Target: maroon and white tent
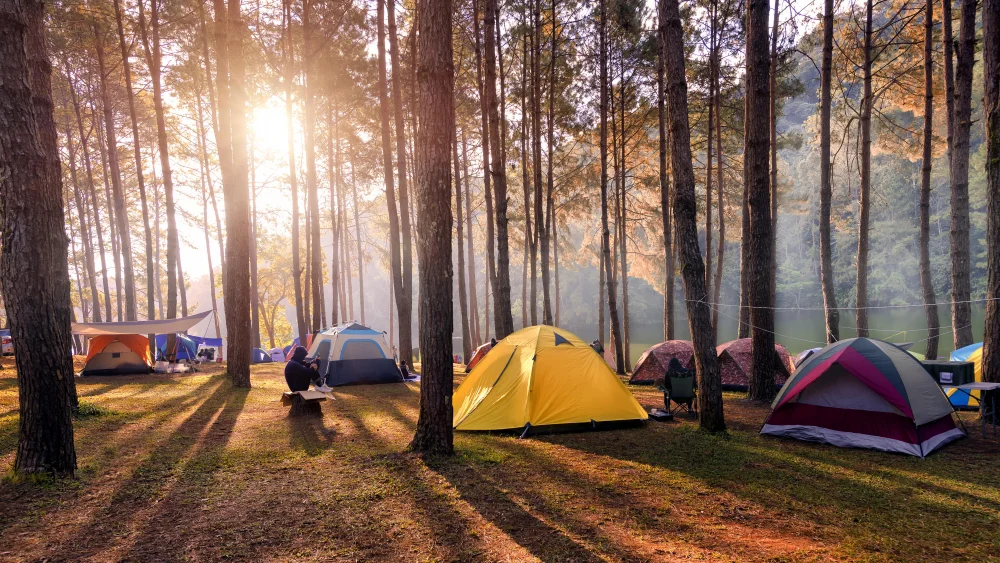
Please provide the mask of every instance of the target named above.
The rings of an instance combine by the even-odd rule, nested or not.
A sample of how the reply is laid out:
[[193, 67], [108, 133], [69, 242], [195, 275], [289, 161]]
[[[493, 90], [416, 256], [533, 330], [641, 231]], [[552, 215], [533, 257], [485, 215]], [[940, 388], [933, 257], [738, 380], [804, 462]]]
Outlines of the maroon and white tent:
[[684, 369], [694, 369], [694, 350], [691, 341], [683, 340], [669, 340], [653, 346], [644, 352], [636, 364], [629, 382], [631, 384], [652, 384], [657, 378], [665, 377], [671, 360], [676, 359]]
[[891, 343], [865, 338], [856, 338], [835, 343], [808, 358], [787, 381], [772, 404], [772, 410], [760, 434], [822, 442], [841, 447], [855, 447], [902, 453], [921, 457], [965, 435], [952, 418], [953, 408], [944, 392], [915, 358]]
[[[752, 341], [749, 337], [727, 342], [717, 346], [718, 363], [723, 390], [746, 390], [748, 386], [752, 360]], [[775, 386], [783, 384], [792, 372], [793, 368], [790, 356], [786, 348], [779, 343], [775, 343], [775, 353], [773, 358], [774, 368], [774, 382]]]

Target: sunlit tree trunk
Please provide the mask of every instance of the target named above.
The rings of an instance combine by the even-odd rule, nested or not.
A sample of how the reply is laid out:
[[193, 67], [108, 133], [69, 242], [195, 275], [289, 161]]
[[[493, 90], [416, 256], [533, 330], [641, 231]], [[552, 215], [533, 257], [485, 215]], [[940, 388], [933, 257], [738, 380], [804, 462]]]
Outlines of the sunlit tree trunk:
[[772, 241], [770, 246], [772, 267], [769, 273], [770, 277], [770, 307], [776, 306], [777, 256], [778, 198], [778, 172], [777, 149], [778, 144], [777, 129], [777, 95], [778, 51], [780, 0], [774, 0], [773, 21], [771, 36], [770, 62], [769, 69], [769, 89], [770, 165], [770, 176], [769, 180], [770, 194], [771, 237]]
[[821, 78], [821, 109], [820, 118], [821, 156], [820, 215], [819, 219], [820, 243], [820, 264], [821, 282], [825, 312], [826, 338], [827, 343], [831, 344], [839, 340], [839, 321], [840, 315], [837, 305], [833, 267], [831, 221], [832, 179], [831, 148], [832, 64], [834, 23], [834, 0], [824, 0], [822, 61]]
[[685, 69], [685, 54], [678, 0], [660, 0], [659, 10], [665, 78], [665, 91], [673, 182], [673, 213], [680, 252], [689, 325], [693, 344], [698, 387], [699, 419], [701, 428], [711, 432], [725, 432], [721, 384], [715, 347], [716, 341], [710, 320], [710, 308], [706, 302], [708, 297], [705, 286], [704, 266], [698, 246], [694, 172], [692, 163]]
[[607, 285], [607, 296], [612, 339], [615, 348], [616, 370], [619, 374], [624, 374], [624, 358], [622, 349], [621, 330], [618, 320], [617, 291], [612, 276], [612, 262], [610, 254], [610, 235], [608, 213], [608, 172], [607, 168], [608, 134], [608, 57], [607, 34], [607, 11], [606, 0], [600, 0], [600, 21], [599, 25], [600, 49], [599, 59], [600, 71], [600, 144], [601, 178], [602, 230], [602, 259]]
[[[212, 78], [209, 39], [203, 2], [198, 2], [200, 33], [202, 42], [202, 56], [204, 64], [206, 83], [213, 133], [216, 139], [219, 140], [219, 129], [215, 96]], [[208, 165], [207, 141], [204, 141], [206, 147], [204, 157], [206, 164], [207, 183], [209, 191], [209, 196], [212, 206], [218, 234], [217, 241], [219, 247], [221, 275], [223, 290], [225, 286], [225, 269], [226, 271], [224, 244], [224, 236], [210, 167]]]
[[987, 256], [987, 280], [985, 330], [982, 373], [984, 381], [1000, 382], [1000, 0], [983, 0], [983, 39], [984, 110], [986, 143], [987, 223], [986, 234]]
[[291, 0], [283, 0], [283, 43], [285, 106], [286, 111], [289, 179], [292, 209], [291, 242], [293, 287], [296, 316], [295, 320], [297, 332], [301, 342], [305, 343], [305, 337], [308, 331], [304, 310], [302, 280], [302, 270], [300, 262], [300, 216], [298, 199], [299, 191], [296, 167], [294, 117], [292, 93], [294, 86], [294, 43], [292, 32]]
[[972, 344], [972, 333], [970, 272], [969, 174], [970, 145], [972, 116], [972, 89], [976, 36], [976, 0], [963, 0], [961, 13], [955, 82], [955, 100], [953, 130], [953, 149], [951, 157], [951, 219], [950, 234], [952, 321], [955, 349]]
[[476, 278], [474, 237], [472, 227], [472, 214], [470, 182], [468, 168], [468, 151], [465, 127], [461, 132], [462, 152], [462, 174], [464, 181], [465, 199], [464, 197], [467, 241], [467, 251], [468, 281], [470, 305], [470, 332], [474, 343], [474, 347], [479, 345], [483, 342], [478, 315], [479, 308], [478, 303]]
[[328, 172], [330, 185], [331, 223], [331, 230], [333, 241], [331, 259], [331, 321], [334, 326], [339, 325], [342, 310], [337, 299], [337, 289], [340, 284], [340, 255], [339, 250], [341, 239], [340, 235], [343, 216], [339, 214], [337, 205], [338, 199], [337, 195], [341, 181], [339, 108], [335, 109], [336, 98], [331, 95], [327, 117], [328, 133], [327, 140]]
[[418, 109], [419, 127], [415, 144], [416, 176], [418, 215], [421, 219], [418, 241], [418, 258], [420, 265], [420, 348], [422, 360], [420, 404], [416, 431], [410, 449], [420, 452], [449, 455], [453, 453], [452, 407], [453, 374], [452, 351], [453, 314], [452, 301], [452, 233], [450, 147], [454, 138], [453, 91], [454, 86], [450, 0], [417, 0], [419, 30], [417, 44], [419, 105]]
[[[94, 124], [98, 114], [97, 101], [91, 91], [91, 124], [97, 135], [97, 149], [101, 160], [102, 176], [104, 192], [104, 206], [108, 221], [108, 232], [111, 245], [112, 258], [115, 268], [115, 287], [114, 296], [117, 306], [116, 310], [117, 320], [120, 322], [124, 320], [123, 315], [124, 311], [122, 299], [122, 278], [121, 255], [119, 249], [119, 241], [117, 230], [116, 216], [111, 189], [108, 152], [104, 136], [104, 127]], [[112, 316], [109, 308], [108, 321], [111, 322]]]
[[355, 223], [356, 241], [357, 266], [358, 270], [359, 298], [360, 317], [362, 324], [366, 324], [365, 316], [364, 265], [364, 256], [362, 251], [361, 230], [357, 193], [355, 162], [352, 159], [351, 164], [352, 196], [354, 219]]
[[864, 35], [863, 95], [861, 107], [860, 126], [861, 130], [860, 163], [861, 176], [859, 189], [858, 236], [856, 291], [856, 324], [858, 337], [868, 337], [868, 301], [867, 288], [870, 218], [871, 144], [871, 107], [873, 103], [872, 80], [872, 65], [873, 7], [872, 0], [867, 0]]
[[[534, 117], [533, 111], [529, 116], [528, 97], [533, 94], [533, 88], [528, 81], [528, 68], [534, 66], [532, 59], [535, 53], [533, 48], [529, 48], [529, 43], [533, 42], [533, 37], [525, 36], [522, 40], [521, 89], [521, 155], [522, 183], [525, 220], [521, 294], [522, 314], [522, 327], [529, 326], [529, 317], [532, 326], [537, 325], [536, 304], [536, 250], [535, 235], [532, 228], [531, 183], [532, 176], [529, 172], [529, 158], [533, 158], [533, 152], [529, 154], [529, 136], [532, 149], [534, 144], [533, 127], [529, 120]], [[529, 276], [529, 260], [531, 289], [530, 296], [528, 290]]]
[[0, 212], [3, 251], [0, 255], [0, 283], [14, 347], [19, 401], [17, 444], [13, 471], [73, 476], [76, 469], [76, 455], [73, 438], [72, 411], [76, 405], [70, 332], [71, 306], [65, 221], [50, 81], [50, 68], [45, 49], [42, 2], [17, 0], [0, 4], [0, 84]]
[[750, 232], [749, 297], [752, 346], [752, 360], [749, 378], [749, 398], [753, 400], [767, 400], [773, 395], [774, 351], [774, 320], [771, 305], [771, 275], [773, 267], [771, 207], [769, 185], [769, 99], [768, 0], [748, 0], [747, 6], [746, 73], [744, 181], [749, 190], [748, 201], [750, 208]]
[[221, 338], [215, 281], [215, 274], [211, 250], [208, 215], [208, 195], [206, 178], [210, 173], [207, 158], [207, 150], [205, 144], [205, 131], [201, 92], [199, 87], [197, 103], [199, 156], [200, 183], [203, 203], [203, 220], [202, 224], [204, 233], [206, 254], [209, 276], [210, 293], [212, 304], [213, 319], [215, 327], [216, 338]]
[[541, 254], [541, 268], [543, 291], [543, 323], [550, 326], [554, 324], [554, 319], [550, 285], [550, 251], [554, 210], [554, 180], [553, 161], [555, 149], [554, 134], [554, 100], [556, 84], [556, 69], [558, 32], [557, 21], [557, 0], [551, 0], [551, 28], [549, 74], [547, 131], [547, 182], [545, 199], [546, 209], [545, 225], [542, 229]]
[[113, 5], [122, 60], [122, 65], [128, 102], [133, 141], [133, 149], [135, 161], [135, 173], [140, 197], [143, 221], [146, 261], [147, 319], [155, 319], [155, 305], [153, 300], [154, 290], [153, 284], [155, 279], [154, 264], [152, 253], [152, 234], [150, 228], [148, 203], [143, 172], [143, 161], [141, 153], [141, 147], [131, 74], [131, 67], [123, 24], [122, 12], [119, 0], [114, 0]]
[[[101, 322], [100, 309], [100, 304], [95, 272], [93, 250], [91, 243], [89, 223], [85, 206], [79, 185], [76, 164], [76, 148], [73, 142], [73, 135], [68, 123], [65, 132], [71, 176], [72, 190], [77, 213], [78, 222], [80, 226], [81, 238], [84, 249], [85, 269], [91, 294], [92, 306], [92, 318], [94, 322]], [[85, 305], [81, 295], [81, 305]]]
[[486, 0], [484, 19], [485, 81], [486, 104], [489, 115], [489, 145], [492, 164], [489, 168], [495, 190], [495, 212], [497, 249], [496, 254], [496, 282], [494, 290], [494, 310], [496, 339], [503, 339], [513, 331], [513, 322], [510, 297], [510, 284], [507, 203], [507, 182], [504, 158], [505, 145], [501, 137], [501, 114], [497, 106], [498, 102], [496, 89], [497, 69], [497, 49], [495, 38], [497, 32], [496, 17], [499, 10], [496, 0]]
[[303, 0], [302, 21], [304, 41], [303, 63], [305, 68], [304, 106], [305, 110], [303, 125], [305, 139], [304, 146], [308, 216], [307, 222], [308, 228], [309, 284], [307, 291], [311, 291], [312, 316], [309, 326], [310, 332], [317, 332], [320, 326], [322, 275], [319, 210], [318, 199], [318, 181], [316, 167], [315, 144], [316, 113], [315, 106], [315, 88], [319, 78], [313, 61], [317, 56], [314, 35], [314, 23], [311, 19], [312, 0]]
[[924, 37], [924, 89], [923, 144], [920, 198], [919, 239], [919, 272], [928, 330], [925, 357], [932, 360], [937, 358], [937, 354], [940, 323], [931, 273], [930, 252], [930, 206], [933, 136], [933, 31], [934, 27], [933, 12], [933, 0], [927, 0], [925, 8]]
[[[543, 244], [547, 244], [544, 217], [544, 206], [546, 201], [543, 184], [541, 145], [541, 45], [542, 39], [541, 0], [533, 0], [533, 26], [534, 36], [532, 45], [533, 55], [531, 61], [532, 69], [531, 89], [532, 109], [532, 145], [534, 196], [534, 240], [532, 258], [532, 294], [531, 303], [532, 325], [537, 325], [538, 298], [537, 283], [538, 285], [537, 259]], [[543, 268], [547, 265], [547, 246], [542, 256]], [[543, 282], [543, 301], [548, 289]]]
[[[258, 283], [257, 244], [258, 239], [257, 220], [256, 164], [255, 153], [255, 136], [252, 131], [249, 136], [249, 151], [250, 173], [249, 189], [250, 205], [250, 217], [249, 226], [250, 236], [248, 241], [250, 257], [250, 292], [251, 314], [251, 332], [254, 348], [261, 348], [260, 314]], [[182, 290], [182, 299], [185, 294]]]
[[464, 234], [462, 199], [462, 185], [460, 171], [460, 163], [458, 150], [459, 138], [457, 126], [454, 126], [454, 113], [452, 120], [454, 129], [452, 147], [452, 154], [454, 174], [455, 210], [455, 218], [457, 250], [458, 289], [460, 309], [460, 319], [462, 339], [462, 358], [467, 364], [472, 355], [471, 332], [469, 318], [468, 299], [465, 273]]
[[662, 6], [658, 5], [657, 52], [657, 105], [659, 136], [659, 158], [658, 175], [661, 199], [661, 211], [664, 245], [664, 262], [665, 266], [663, 319], [664, 327], [664, 340], [674, 340], [674, 253], [672, 236], [673, 230], [671, 215], [672, 204], [671, 189], [668, 179], [667, 156], [667, 118], [665, 104], [665, 60], [666, 22], [663, 16]]
[[[483, 159], [484, 193], [484, 201], [486, 212], [486, 280], [495, 293], [496, 285], [496, 272], [493, 198], [491, 188], [490, 157], [489, 110], [483, 76], [485, 71], [482, 52], [479, 9], [479, 0], [472, 0], [473, 12], [473, 26], [475, 38], [477, 89], [480, 103], [481, 121], [480, 137], [481, 141], [481, 151]], [[486, 334], [491, 330], [488, 311], [489, 305], [489, 291], [484, 292]]]

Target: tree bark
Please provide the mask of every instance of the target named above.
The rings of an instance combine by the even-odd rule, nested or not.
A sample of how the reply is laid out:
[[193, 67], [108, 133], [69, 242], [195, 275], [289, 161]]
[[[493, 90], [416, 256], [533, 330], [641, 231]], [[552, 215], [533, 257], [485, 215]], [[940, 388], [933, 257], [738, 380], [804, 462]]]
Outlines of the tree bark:
[[338, 202], [341, 198], [337, 197], [340, 190], [341, 178], [339, 108], [335, 110], [336, 98], [331, 96], [328, 107], [327, 122], [328, 126], [327, 147], [330, 189], [331, 219], [331, 231], [333, 240], [331, 260], [331, 303], [331, 321], [334, 327], [340, 324], [342, 309], [339, 305], [337, 297], [337, 289], [340, 284], [340, 254], [339, 249], [341, 242], [340, 232], [342, 228], [343, 216], [338, 211]]
[[554, 212], [554, 180], [553, 161], [555, 149], [554, 134], [554, 100], [556, 84], [556, 70], [558, 30], [557, 23], [556, 0], [551, 1], [551, 49], [549, 65], [548, 109], [547, 128], [547, 164], [546, 213], [545, 225], [542, 230], [541, 269], [543, 289], [543, 323], [547, 325], [554, 325], [554, 320], [550, 286], [550, 262], [551, 228]]
[[205, 239], [206, 256], [209, 274], [209, 281], [212, 304], [213, 319], [215, 327], [216, 338], [221, 338], [221, 327], [219, 321], [218, 308], [215, 281], [215, 273], [211, 251], [208, 216], [208, 201], [207, 178], [210, 173], [210, 169], [207, 157], [206, 139], [202, 103], [201, 91], [199, 86], [196, 108], [197, 106], [199, 156], [200, 180], [203, 203], [203, 228]]
[[451, 0], [418, 0], [417, 74], [419, 95], [416, 161], [417, 207], [421, 222], [418, 238], [418, 258], [420, 265], [420, 347], [422, 362], [420, 405], [416, 431], [409, 448], [419, 452], [448, 455], [453, 454], [452, 403], [453, 375], [452, 352], [453, 315], [452, 302], [452, 232], [450, 150], [454, 136], [453, 95], [454, 82], [452, 53]]
[[[522, 327], [537, 325], [536, 308], [536, 290], [535, 279], [536, 245], [532, 227], [531, 184], [531, 175], [529, 171], [529, 158], [533, 158], [533, 154], [528, 152], [529, 138], [531, 138], [532, 152], [534, 140], [530, 120], [534, 113], [529, 114], [528, 99], [529, 93], [534, 94], [528, 82], [528, 67], [533, 65], [534, 48], [529, 48], [529, 43], [533, 41], [533, 36], [525, 35], [522, 39], [521, 90], [520, 153], [522, 176], [523, 203], [525, 218], [521, 294], [521, 307]], [[528, 287], [529, 277], [529, 259], [531, 263], [531, 280], [532, 290], [529, 297]], [[529, 326], [529, 307], [532, 323]], [[522, 22], [527, 30], [527, 22]]]
[[827, 344], [832, 344], [840, 340], [839, 325], [840, 314], [837, 304], [833, 266], [831, 223], [832, 178], [831, 147], [832, 69], [834, 23], [834, 0], [824, 0], [822, 61], [821, 78], [821, 111], [820, 118], [821, 170], [819, 231], [820, 241], [820, 274], [824, 306]]
[[472, 214], [470, 182], [468, 168], [468, 153], [465, 127], [463, 128], [461, 137], [462, 145], [462, 161], [465, 195], [465, 213], [467, 240], [467, 249], [468, 281], [470, 305], [470, 319], [471, 323], [470, 330], [474, 343], [474, 347], [478, 347], [483, 342], [478, 314], [479, 310], [477, 292], [474, 237], [472, 227]]
[[486, 0], [484, 19], [485, 53], [485, 80], [486, 104], [489, 116], [489, 145], [492, 164], [489, 169], [495, 190], [496, 252], [496, 281], [494, 291], [494, 310], [496, 337], [499, 341], [513, 332], [513, 319], [511, 310], [507, 205], [507, 182], [504, 158], [505, 145], [501, 142], [501, 116], [497, 106], [498, 102], [496, 89], [497, 63], [495, 39], [496, 27], [496, 16], [498, 12], [497, 0]]
[[860, 122], [861, 132], [860, 160], [861, 176], [859, 190], [859, 225], [856, 288], [856, 324], [858, 337], [865, 337], [869, 336], [868, 325], [867, 273], [869, 246], [871, 143], [871, 107], [873, 103], [872, 84], [872, 64], [873, 9], [872, 0], [867, 0], [866, 7], [864, 42], [863, 91]]
[[73, 476], [77, 467], [71, 414], [76, 405], [70, 330], [71, 305], [62, 185], [57, 151], [53, 153], [56, 132], [51, 95], [50, 66], [45, 49], [42, 2], [18, 0], [0, 4], [0, 85], [0, 213], [3, 252], [0, 256], [0, 284], [14, 347], [19, 401], [17, 447], [14, 462], [14, 472]]
[[972, 87], [976, 37], [976, 0], [963, 0], [961, 14], [955, 83], [955, 100], [953, 130], [953, 151], [951, 157], [951, 215], [950, 240], [952, 300], [952, 321], [955, 349], [972, 344], [970, 266], [969, 179], [969, 167], [972, 112]]
[[[101, 161], [104, 192], [104, 204], [108, 219], [108, 228], [111, 245], [112, 258], [115, 268], [115, 289], [114, 296], [117, 306], [117, 319], [120, 323], [124, 319], [123, 315], [124, 311], [122, 290], [123, 286], [122, 275], [121, 255], [119, 249], [119, 240], [116, 228], [117, 224], [115, 217], [116, 216], [110, 182], [109, 160], [107, 147], [105, 141], [103, 127], [97, 125], [97, 148]], [[97, 102], [94, 95], [90, 91], [91, 111], [92, 125], [97, 114]], [[112, 319], [109, 308], [108, 321]]]
[[[402, 66], [399, 54], [395, 15], [395, 1], [387, 1], [387, 12], [390, 60], [392, 67], [391, 85], [396, 137], [397, 165], [399, 184], [398, 194], [400, 210], [412, 209], [409, 199], [409, 192], [407, 184], [406, 131], [402, 106]], [[403, 211], [400, 215], [402, 272], [403, 287], [407, 289], [404, 303], [406, 310], [405, 320], [409, 321], [412, 316], [413, 263], [412, 254], [412, 228], [409, 214]], [[412, 343], [408, 341], [406, 346], [407, 350], [412, 347]]]
[[152, 250], [152, 234], [150, 228], [148, 203], [143, 172], [143, 162], [141, 152], [141, 146], [138, 129], [138, 120], [135, 108], [134, 94], [131, 76], [131, 68], [123, 25], [122, 11], [119, 0], [114, 0], [113, 4], [120, 47], [125, 85], [129, 107], [130, 120], [132, 131], [136, 178], [140, 197], [143, 221], [146, 261], [147, 319], [155, 319], [155, 304], [152, 298], [154, 291], [153, 283], [155, 278]]
[[117, 137], [115, 129], [115, 119], [107, 81], [108, 72], [104, 54], [104, 39], [100, 24], [95, 20], [93, 26], [100, 77], [100, 87], [105, 124], [105, 135], [107, 147], [107, 158], [109, 166], [114, 206], [114, 212], [124, 275], [124, 287], [117, 288], [120, 293], [124, 289], [125, 307], [125, 319], [136, 320], [134, 277], [132, 265], [130, 229], [126, 210], [120, 170], [117, 155]]
[[[493, 198], [491, 189], [490, 156], [489, 109], [483, 78], [485, 67], [483, 60], [479, 22], [479, 0], [472, 0], [476, 58], [476, 76], [481, 116], [481, 151], [483, 159], [484, 189], [484, 197], [486, 213], [486, 262], [487, 281], [496, 294], [496, 270]], [[486, 332], [490, 331], [489, 324], [488, 305], [489, 291], [483, 295], [487, 302], [486, 323], [487, 327]]]
[[780, 0], [774, 0], [773, 19], [769, 67], [769, 97], [770, 173], [769, 183], [770, 189], [771, 243], [771, 261], [772, 267], [769, 273], [770, 279], [770, 307], [776, 307], [776, 286], [778, 265], [776, 252], [777, 246], [778, 211], [778, 171], [777, 148], [778, 143], [777, 128], [777, 87], [779, 22]]
[[671, 187], [668, 178], [667, 151], [667, 119], [665, 103], [665, 62], [666, 22], [663, 16], [662, 6], [658, 6], [657, 51], [657, 105], [659, 136], [659, 160], [658, 175], [661, 199], [661, 211], [664, 245], [664, 264], [665, 268], [663, 321], [665, 341], [674, 339], [674, 268], [673, 229], [670, 211], [672, 207]]
[[296, 167], [294, 117], [292, 93], [294, 86], [294, 42], [292, 36], [291, 0], [283, 0], [283, 41], [285, 108], [286, 109], [289, 179], [292, 208], [291, 242], [293, 287], [296, 316], [296, 331], [302, 343], [308, 331], [304, 309], [302, 281], [302, 269], [300, 261], [300, 235], [299, 188]]
[[352, 192], [353, 202], [353, 210], [355, 223], [357, 260], [359, 291], [359, 300], [360, 316], [362, 324], [366, 325], [365, 315], [364, 274], [364, 257], [362, 252], [361, 233], [357, 192], [355, 163], [352, 159], [351, 166]]
[[[388, 81], [386, 65], [384, 12], [386, 0], [378, 0], [378, 34], [379, 96], [384, 183], [389, 217], [390, 239], [390, 267], [395, 293], [395, 299], [399, 323], [399, 348], [400, 358], [408, 361], [412, 360], [412, 345], [410, 309], [408, 296], [412, 293], [412, 288], [405, 287], [401, 269], [400, 228], [393, 174], [393, 164], [391, 142], [391, 127], [389, 119]], [[399, 213], [406, 216], [407, 208], [400, 204]]]
[[[79, 185], [76, 164], [76, 150], [69, 124], [65, 132], [70, 167], [72, 190], [80, 228], [85, 260], [85, 269], [91, 294], [93, 322], [101, 322], [99, 294], [97, 288], [93, 252], [90, 235], [90, 229], [85, 206]], [[85, 304], [81, 295], [81, 305]]]
[[769, 181], [769, 97], [768, 0], [748, 0], [747, 7], [745, 130], [744, 182], [747, 187], [750, 212], [749, 300], [752, 347], [751, 371], [749, 375], [748, 398], [758, 401], [770, 400], [774, 393], [774, 321], [771, 300], [771, 273], [773, 268], [771, 207]]
[[714, 292], [712, 300], [716, 304], [713, 313], [712, 325], [716, 332], [717, 339], [719, 323], [718, 317], [720, 305], [722, 278], [723, 280], [726, 239], [725, 230], [724, 173], [722, 131], [722, 109], [720, 87], [720, 58], [718, 52], [720, 48], [717, 43], [716, 63], [714, 71], [715, 117], [717, 165], [716, 175], [719, 235], [718, 242], [718, 253], [716, 262], [715, 281], [712, 287]]
[[985, 329], [982, 372], [984, 381], [1000, 382], [1000, 0], [984, 0], [983, 17], [984, 109], [986, 146], [987, 216], [987, 280]]
[[[249, 186], [250, 208], [250, 217], [249, 226], [250, 236], [248, 241], [250, 265], [251, 334], [253, 347], [261, 349], [260, 312], [258, 285], [257, 243], [258, 239], [256, 177], [255, 136], [252, 131], [249, 136], [249, 152], [250, 174]], [[182, 303], [186, 302], [185, 293], [182, 286]], [[180, 255], [178, 255], [178, 269], [180, 272]], [[183, 308], [186, 312], [186, 303]]]
[[[452, 155], [453, 159], [455, 195], [455, 207], [456, 213], [455, 217], [457, 248], [458, 290], [459, 296], [463, 359], [466, 364], [472, 356], [471, 333], [469, 318], [468, 300], [465, 271], [464, 234], [462, 199], [462, 187], [460, 171], [460, 163], [458, 151], [459, 139], [457, 127], [454, 127]], [[454, 112], [453, 114], [453, 126], [454, 124]]]
[[689, 323], [694, 350], [698, 384], [699, 420], [702, 429], [711, 432], [725, 432], [721, 384], [716, 353], [716, 339], [710, 323], [710, 308], [706, 302], [705, 271], [698, 244], [694, 174], [691, 155], [683, 33], [677, 0], [660, 0], [659, 9], [665, 77], [665, 92], [673, 177], [673, 214], [676, 225]]
[[313, 36], [315, 32], [310, 16], [312, 0], [303, 0], [302, 21], [304, 41], [303, 61], [305, 72], [304, 104], [305, 110], [303, 126], [304, 134], [304, 153], [306, 169], [306, 180], [307, 202], [309, 217], [307, 222], [309, 226], [308, 235], [309, 239], [308, 258], [310, 267], [309, 284], [307, 291], [311, 291], [312, 314], [309, 326], [310, 332], [317, 332], [320, 328], [320, 321], [322, 282], [322, 274], [318, 193], [318, 183], [316, 167], [315, 142], [316, 113], [315, 104], [315, 88], [319, 79], [314, 68], [314, 59], [317, 54]]
[[924, 107], [922, 167], [920, 196], [919, 241], [919, 272], [928, 330], [925, 357], [930, 360], [937, 359], [940, 320], [938, 315], [935, 292], [932, 279], [929, 247], [930, 243], [930, 210], [933, 127], [933, 0], [927, 0], [925, 9], [924, 36]]
[[[202, 43], [202, 55], [204, 62], [205, 75], [213, 133], [218, 143], [219, 135], [219, 128], [215, 96], [212, 78], [208, 35], [204, 7], [204, 3], [198, 2], [200, 32]], [[224, 233], [218, 209], [218, 205], [207, 154], [207, 141], [205, 141], [206, 151], [204, 157], [206, 164], [206, 178], [218, 233], [218, 242], [220, 257], [220, 267], [222, 279], [223, 292], [225, 287], [225, 269], [226, 271], [224, 244]]]
[[599, 0], [600, 17], [599, 30], [600, 52], [599, 57], [600, 73], [600, 144], [601, 178], [602, 236], [602, 258], [607, 284], [607, 296], [612, 339], [615, 347], [616, 370], [618, 374], [625, 374], [624, 357], [621, 345], [622, 341], [618, 315], [617, 292], [612, 274], [612, 262], [610, 254], [610, 235], [608, 213], [608, 172], [607, 168], [608, 136], [608, 92], [609, 88], [608, 71], [607, 22], [607, 11], [606, 0]]
[[[532, 261], [532, 297], [531, 302], [532, 324], [537, 326], [538, 296], [537, 286], [538, 282], [538, 269], [537, 255], [541, 254], [543, 274], [547, 280], [547, 272], [543, 272], [547, 265], [548, 258], [547, 237], [545, 232], [544, 209], [545, 201], [542, 170], [541, 131], [541, 43], [542, 39], [541, 0], [533, 0], [533, 32], [534, 30], [532, 65], [532, 145], [534, 196], [534, 239]], [[547, 300], [548, 287], [543, 283], [543, 309]], [[543, 310], [543, 323], [546, 317]]]
[[[226, 296], [225, 303], [229, 352], [228, 371], [234, 387], [250, 388], [249, 362], [251, 354], [249, 289], [249, 234], [248, 177], [246, 115], [247, 100], [243, 46], [244, 27], [240, 9], [240, 0], [229, 0], [228, 18], [217, 17], [216, 28], [223, 27], [218, 33], [225, 44], [225, 49], [217, 49], [218, 70], [220, 78], [228, 71], [228, 84], [224, 91], [220, 80], [220, 113], [228, 118], [231, 165], [229, 182], [223, 181], [226, 215], [226, 228], [229, 238], [226, 248], [227, 256]], [[221, 0], [214, 0], [220, 15], [226, 12]], [[220, 131], [228, 128], [224, 117], [220, 122]]]

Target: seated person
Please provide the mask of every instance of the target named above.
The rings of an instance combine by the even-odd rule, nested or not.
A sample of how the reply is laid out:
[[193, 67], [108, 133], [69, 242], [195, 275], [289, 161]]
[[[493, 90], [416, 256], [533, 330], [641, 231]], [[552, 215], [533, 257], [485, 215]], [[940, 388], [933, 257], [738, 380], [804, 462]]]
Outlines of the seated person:
[[329, 392], [331, 389], [324, 384], [318, 371], [319, 365], [318, 361], [314, 361], [307, 365], [305, 361], [307, 350], [299, 345], [294, 351], [291, 359], [286, 365], [284, 373], [287, 385], [292, 392], [303, 391], [308, 390], [311, 382], [317, 391], [324, 392]]

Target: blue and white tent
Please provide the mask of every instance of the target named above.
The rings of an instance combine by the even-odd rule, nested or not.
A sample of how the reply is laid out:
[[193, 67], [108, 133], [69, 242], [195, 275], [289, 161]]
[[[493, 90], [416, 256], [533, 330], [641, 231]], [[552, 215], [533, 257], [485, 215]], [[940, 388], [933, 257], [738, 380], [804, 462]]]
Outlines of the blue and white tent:
[[325, 375], [327, 385], [334, 386], [357, 384], [373, 384], [402, 382], [403, 378], [399, 370], [384, 333], [359, 324], [351, 322], [318, 333], [313, 339], [308, 352], [308, 359], [320, 359], [319, 372]]

